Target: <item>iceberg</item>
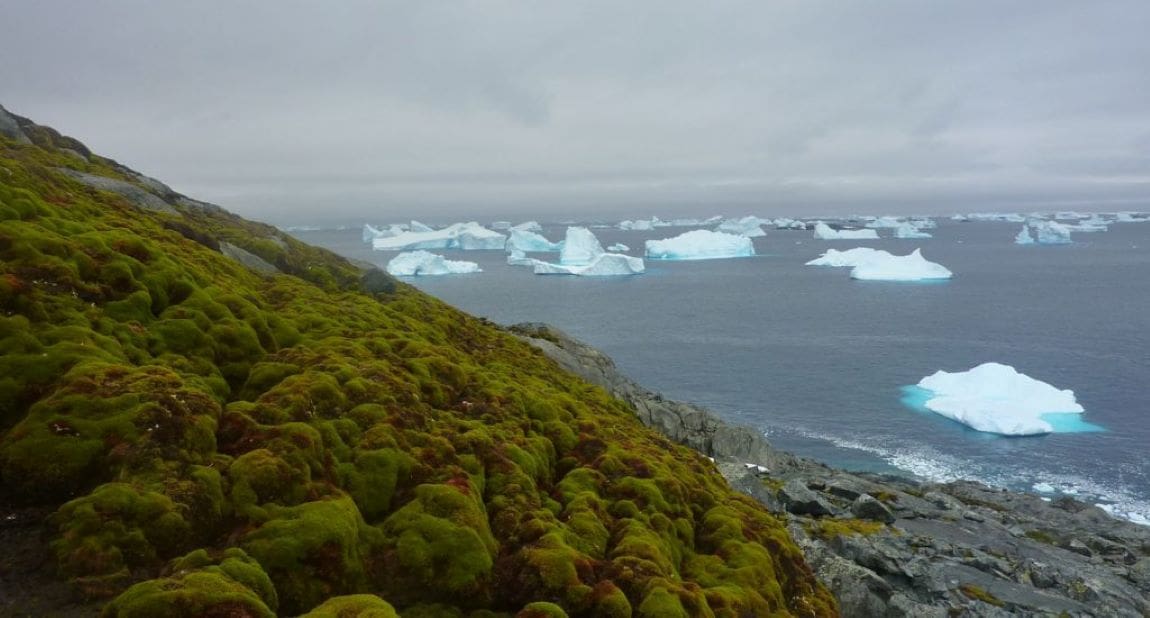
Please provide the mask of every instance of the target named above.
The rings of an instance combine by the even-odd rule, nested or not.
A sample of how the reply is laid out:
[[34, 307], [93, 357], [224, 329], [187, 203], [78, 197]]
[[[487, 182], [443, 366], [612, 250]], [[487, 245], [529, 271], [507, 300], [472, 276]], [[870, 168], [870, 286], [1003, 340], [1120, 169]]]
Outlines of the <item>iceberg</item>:
[[854, 267], [866, 262], [892, 256], [888, 252], [872, 248], [860, 247], [842, 251], [829, 249], [820, 257], [807, 262], [806, 265], [813, 266], [842, 267]]
[[1108, 231], [1108, 221], [1102, 219], [1096, 215], [1079, 221], [1075, 224], [1064, 224], [1066, 228], [1074, 232], [1103, 232]]
[[433, 228], [413, 219], [407, 227], [407, 229], [412, 232], [430, 232], [434, 231]]
[[721, 232], [745, 236], [749, 238], [753, 238], [766, 236], [766, 232], [760, 227], [764, 224], [772, 223], [771, 221], [753, 216], [749, 216], [739, 219], [727, 219], [721, 222], [715, 229], [716, 232]]
[[1030, 223], [1039, 244], [1067, 244], [1071, 243], [1071, 231], [1066, 225], [1053, 221], [1043, 221], [1035, 223]]
[[551, 252], [560, 251], [563, 244], [562, 242], [551, 242], [541, 235], [537, 233], [516, 228], [511, 228], [505, 247], [508, 251], [515, 250], [526, 252]]
[[873, 229], [896, 229], [905, 224], [900, 219], [888, 216], [884, 216], [873, 220], [865, 225], [866, 228]]
[[393, 237], [406, 231], [405, 226], [399, 224], [395, 224], [381, 228], [377, 228], [369, 224], [364, 224], [362, 234], [363, 243], [372, 243], [375, 238], [384, 238]]
[[[390, 237], [372, 239], [373, 250], [457, 249], [470, 250], [503, 250], [508, 238], [502, 234], [485, 228], [475, 222], [454, 224], [441, 230], [427, 231], [409, 231]], [[412, 226], [414, 230], [417, 223], [413, 221]]]
[[1027, 225], [1023, 225], [1021, 229], [1016, 236], [1014, 242], [1020, 245], [1027, 245], [1034, 244], [1035, 241]]
[[605, 252], [595, 235], [586, 227], [571, 226], [567, 228], [565, 239], [562, 243], [562, 247], [560, 251], [560, 264], [569, 265], [585, 265], [590, 263]]
[[912, 218], [907, 221], [909, 223], [920, 230], [937, 228], [937, 224], [933, 219], [926, 217], [920, 217], [918, 218]]
[[418, 276], [460, 274], [482, 272], [476, 262], [446, 260], [443, 256], [420, 250], [418, 251], [399, 253], [388, 262], [386, 269], [389, 274], [397, 276]]
[[668, 239], [645, 241], [645, 253], [647, 257], [658, 259], [681, 260], [714, 259], [753, 256], [755, 255], [753, 244], [749, 237], [706, 230], [693, 230]]
[[814, 238], [825, 240], [843, 240], [847, 239], [856, 240], [877, 239], [879, 238], [876, 231], [872, 229], [850, 230], [835, 230], [822, 221], [818, 221], [815, 225], [814, 232]]
[[654, 222], [657, 221], [657, 217], [650, 220], [623, 220], [617, 225], [618, 229], [625, 231], [649, 231], [655, 228]]
[[624, 244], [620, 243], [616, 243], [609, 246], [606, 250], [613, 252], [621, 252], [630, 251], [630, 247]]
[[932, 238], [931, 234], [923, 232], [909, 222], [903, 222], [894, 228], [894, 237], [901, 239], [917, 239]]
[[543, 230], [541, 225], [536, 221], [531, 220], [513, 226], [509, 226], [509, 230], [516, 230], [528, 232], [541, 233]]
[[513, 266], [534, 266], [538, 259], [528, 257], [523, 251], [516, 249], [511, 249], [507, 258], [507, 264]]
[[929, 392], [930, 398], [923, 403], [927, 409], [980, 431], [1015, 436], [1040, 435], [1055, 432], [1054, 426], [1042, 416], [1049, 414], [1081, 414], [1085, 409], [1077, 402], [1073, 390], [1060, 390], [1049, 384], [1019, 373], [1011, 366], [990, 362], [964, 372], [949, 373], [941, 370], [923, 379], [916, 386]]
[[602, 253], [593, 258], [589, 263], [576, 265], [568, 264], [556, 264], [534, 260], [534, 273], [542, 275], [551, 274], [558, 274], [584, 276], [615, 276], [639, 274], [645, 272], [645, 264], [641, 258], [611, 253]]
[[808, 226], [804, 221], [787, 218], [778, 218], [773, 221], [773, 225], [778, 229], [806, 230]]
[[952, 277], [952, 272], [943, 266], [925, 259], [921, 254], [921, 250], [917, 249], [910, 254], [903, 256], [897, 256], [884, 252], [885, 256], [877, 254], [870, 259], [864, 261], [854, 266], [850, 275], [852, 279], [878, 281], [916, 281], [948, 279]]
[[490, 224], [490, 228], [494, 230], [507, 230], [511, 227], [511, 223], [508, 221], [499, 220], [501, 221], [495, 221]]

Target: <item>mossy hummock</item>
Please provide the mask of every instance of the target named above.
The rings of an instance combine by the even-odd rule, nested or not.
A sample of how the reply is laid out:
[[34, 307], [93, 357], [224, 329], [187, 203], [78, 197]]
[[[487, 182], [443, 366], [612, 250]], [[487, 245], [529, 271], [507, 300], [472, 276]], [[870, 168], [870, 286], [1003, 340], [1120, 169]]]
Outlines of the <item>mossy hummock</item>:
[[[510, 334], [410, 288], [262, 225], [156, 187], [112, 160], [58, 150], [67, 139], [53, 132], [29, 130], [33, 145], [0, 138], [0, 479], [6, 500], [55, 507], [48, 536], [62, 576], [88, 597], [107, 597], [105, 615], [514, 616], [703, 616], [834, 615], [835, 602], [813, 576], [780, 520], [729, 488], [709, 460], [644, 428], [627, 405], [559, 368]], [[115, 179], [151, 192], [171, 208], [141, 210], [123, 195], [93, 187], [62, 169]], [[224, 242], [257, 256], [277, 271], [254, 271], [219, 251]]]

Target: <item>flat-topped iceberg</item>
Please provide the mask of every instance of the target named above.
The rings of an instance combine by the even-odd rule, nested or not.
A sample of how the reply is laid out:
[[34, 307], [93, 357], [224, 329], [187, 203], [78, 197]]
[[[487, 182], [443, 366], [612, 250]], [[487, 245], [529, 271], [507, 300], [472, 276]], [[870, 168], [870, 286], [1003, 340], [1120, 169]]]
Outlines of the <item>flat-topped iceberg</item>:
[[397, 255], [388, 262], [386, 269], [389, 274], [397, 276], [423, 276], [473, 273], [482, 272], [477, 263], [468, 261], [459, 261], [447, 260], [443, 256], [420, 250], [409, 252], [404, 252]]
[[854, 267], [865, 262], [886, 257], [891, 257], [891, 254], [885, 251], [871, 248], [861, 247], [842, 251], [829, 249], [820, 257], [807, 262], [806, 265], [813, 266], [842, 267]]
[[753, 244], [749, 237], [706, 230], [693, 230], [668, 239], [645, 241], [645, 253], [648, 258], [675, 260], [692, 260], [743, 257], [755, 255]]
[[534, 273], [542, 275], [549, 274], [558, 274], [584, 276], [616, 276], [638, 274], [645, 272], [645, 265], [643, 259], [614, 253], [601, 253], [588, 263], [577, 265], [548, 263], [540, 260], [534, 260]]
[[900, 239], [919, 239], [932, 238], [931, 234], [922, 231], [909, 222], [900, 222], [894, 229], [894, 237]]
[[1073, 390], [1060, 390], [1049, 384], [1019, 373], [1011, 366], [992, 362], [980, 365], [968, 371], [951, 373], [940, 371], [921, 380], [917, 385], [931, 396], [923, 404], [927, 409], [980, 431], [1015, 436], [1050, 434], [1056, 428], [1043, 416], [1049, 414], [1081, 414], [1085, 409], [1077, 402]]
[[814, 231], [814, 238], [825, 240], [852, 240], [879, 239], [876, 231], [872, 229], [848, 230], [836, 230], [832, 228], [823, 221], [819, 221], [815, 224]]
[[[502, 234], [488, 229], [475, 222], [454, 224], [441, 230], [425, 231], [409, 231], [390, 237], [372, 239], [373, 250], [453, 249], [472, 250], [503, 250], [508, 238]], [[412, 221], [413, 229], [417, 223]]]
[[917, 281], [949, 279], [953, 276], [952, 272], [943, 266], [925, 259], [919, 249], [915, 249], [912, 253], [904, 256], [895, 256], [883, 251], [877, 253], [870, 259], [861, 262], [853, 268], [850, 275], [852, 279], [875, 281]]
[[727, 219], [721, 222], [714, 231], [745, 236], [751, 238], [766, 236], [766, 232], [762, 229], [762, 225], [771, 223], [771, 220], [763, 219], [753, 216], [749, 216], [738, 219]]
[[517, 250], [525, 252], [551, 252], [560, 251], [563, 244], [562, 242], [551, 242], [541, 235], [537, 233], [512, 227], [505, 246], [508, 251]]

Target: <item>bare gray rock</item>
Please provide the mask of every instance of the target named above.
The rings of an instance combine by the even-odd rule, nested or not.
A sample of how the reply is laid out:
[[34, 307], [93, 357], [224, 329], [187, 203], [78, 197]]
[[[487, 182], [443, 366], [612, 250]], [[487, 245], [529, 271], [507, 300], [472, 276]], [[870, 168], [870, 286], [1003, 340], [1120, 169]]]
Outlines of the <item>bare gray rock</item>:
[[2, 106], [0, 106], [0, 134], [21, 144], [32, 144], [31, 140], [23, 133], [17, 120]]
[[143, 209], [179, 215], [178, 211], [170, 204], [157, 195], [141, 187], [126, 181], [101, 176], [64, 168], [56, 169], [83, 184], [97, 189], [119, 194], [136, 207]]
[[262, 274], [269, 275], [279, 273], [279, 269], [258, 256], [244, 249], [226, 241], [221, 241], [219, 244], [221, 253], [235, 260], [251, 270]]
[[[1115, 519], [1096, 507], [1066, 497], [1048, 504], [1036, 495], [1011, 492], [968, 481], [933, 485], [908, 478], [845, 472], [774, 449], [757, 431], [729, 426], [702, 407], [667, 400], [622, 376], [607, 356], [544, 324], [512, 326], [512, 331], [534, 345], [561, 366], [602, 387], [633, 406], [639, 418], [674, 441], [692, 447], [715, 459], [718, 469], [734, 487], [791, 520], [788, 527], [818, 576], [838, 598], [843, 616], [1150, 616], [1150, 528]], [[846, 512], [880, 531], [851, 533], [852, 522], [829, 515]], [[770, 472], [762, 475], [744, 467], [744, 462], [765, 465]], [[807, 534], [807, 529], [824, 528], [820, 535]], [[875, 507], [885, 508], [893, 521]]]

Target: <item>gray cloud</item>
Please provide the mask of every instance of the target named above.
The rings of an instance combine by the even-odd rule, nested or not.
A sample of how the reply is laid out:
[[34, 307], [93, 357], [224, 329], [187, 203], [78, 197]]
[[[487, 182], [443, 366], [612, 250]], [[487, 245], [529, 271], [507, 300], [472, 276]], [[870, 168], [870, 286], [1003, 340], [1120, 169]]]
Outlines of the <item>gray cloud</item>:
[[725, 212], [814, 213], [1053, 207], [1150, 208], [1150, 78], [1150, 5], [1139, 0], [1087, 4], [1075, 0], [974, 3], [774, 1], [666, 2], [197, 2], [0, 0], [0, 96], [7, 107], [75, 135], [96, 149], [195, 195], [272, 222], [303, 223], [330, 218], [383, 220], [415, 215], [430, 219], [524, 215], [563, 217]]

